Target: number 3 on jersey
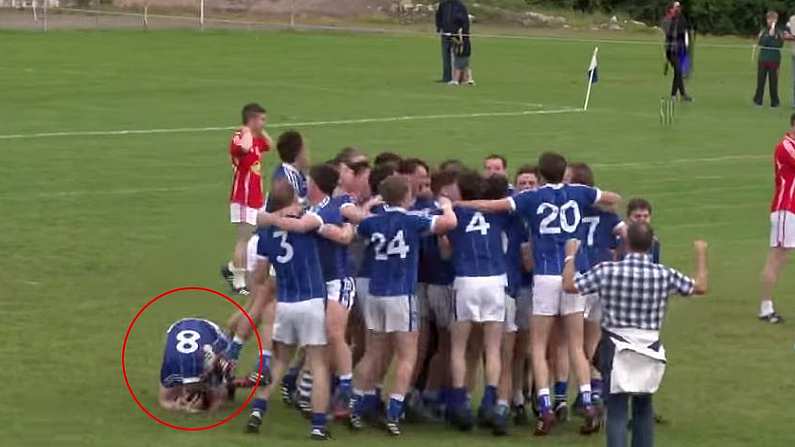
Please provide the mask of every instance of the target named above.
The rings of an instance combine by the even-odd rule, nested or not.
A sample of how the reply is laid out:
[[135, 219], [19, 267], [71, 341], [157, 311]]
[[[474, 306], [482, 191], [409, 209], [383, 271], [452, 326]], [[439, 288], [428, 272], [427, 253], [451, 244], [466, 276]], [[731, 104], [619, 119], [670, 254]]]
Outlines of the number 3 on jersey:
[[292, 245], [287, 241], [287, 232], [283, 231], [277, 231], [273, 233], [273, 238], [281, 238], [280, 247], [284, 250], [284, 254], [276, 257], [276, 261], [282, 264], [289, 262], [293, 258], [294, 254], [294, 250]]
[[405, 242], [403, 230], [399, 230], [393, 239], [386, 243], [386, 237], [381, 233], [373, 233], [371, 236], [371, 242], [375, 244], [374, 252], [376, 261], [386, 261], [390, 255], [398, 255], [401, 259], [405, 259], [410, 251], [410, 247]]
[[465, 230], [467, 232], [480, 232], [482, 236], [486, 236], [490, 228], [490, 224], [486, 221], [484, 215], [480, 212], [475, 212]]
[[540, 222], [539, 229], [539, 234], [549, 234], [574, 233], [577, 229], [581, 220], [581, 214], [578, 204], [573, 200], [567, 202], [560, 207], [549, 203], [542, 203], [537, 210], [538, 215], [547, 214]]

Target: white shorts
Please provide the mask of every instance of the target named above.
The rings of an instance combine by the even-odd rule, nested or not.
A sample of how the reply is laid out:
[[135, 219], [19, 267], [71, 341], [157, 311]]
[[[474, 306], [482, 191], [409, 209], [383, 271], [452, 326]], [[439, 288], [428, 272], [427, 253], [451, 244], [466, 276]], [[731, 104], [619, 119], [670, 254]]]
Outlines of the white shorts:
[[451, 286], [428, 284], [427, 291], [428, 304], [430, 312], [430, 317], [435, 323], [436, 327], [443, 329], [447, 329], [453, 320], [453, 291]]
[[544, 316], [556, 316], [560, 315], [564, 316], [585, 311], [585, 298], [578, 294], [568, 294], [563, 291], [562, 282], [562, 276], [552, 275], [534, 275], [533, 294], [533, 315]]
[[254, 234], [249, 240], [247, 245], [246, 260], [246, 268], [249, 273], [253, 273], [256, 267], [257, 261], [259, 259], [257, 255], [257, 251], [259, 239], [259, 234]]
[[585, 296], [586, 305], [585, 312], [585, 317], [588, 321], [597, 323], [601, 323], [602, 311], [602, 304], [598, 294], [590, 294]]
[[783, 210], [771, 213], [771, 226], [770, 247], [795, 248], [795, 213]]
[[290, 346], [321, 346], [327, 344], [325, 321], [325, 297], [292, 303], [277, 302], [276, 313], [273, 328], [273, 340]]
[[256, 208], [252, 208], [236, 203], [230, 203], [230, 217], [231, 223], [246, 223], [255, 226], [257, 225], [257, 216], [260, 210]]
[[505, 322], [505, 288], [508, 282], [505, 275], [483, 277], [456, 277], [453, 284], [454, 294], [454, 315], [455, 321], [467, 321], [476, 323], [493, 322]]
[[518, 329], [516, 318], [517, 304], [516, 299], [511, 297], [506, 294], [505, 297], [505, 308], [504, 331], [506, 333], [516, 333]]
[[516, 300], [516, 324], [519, 330], [526, 331], [530, 329], [530, 318], [532, 315], [532, 289], [528, 288], [521, 288], [519, 296]]
[[347, 277], [346, 278], [329, 281], [326, 282], [327, 296], [329, 301], [334, 301], [340, 303], [346, 310], [350, 310], [352, 308], [354, 301], [354, 295], [356, 292], [356, 287], [353, 278]]
[[405, 296], [379, 297], [369, 296], [364, 310], [365, 322], [368, 330], [381, 333], [404, 332], [413, 332], [418, 330], [417, 307], [417, 297], [409, 295]]
[[424, 283], [418, 283], [417, 286], [416, 291], [418, 314], [419, 321], [423, 322], [427, 321], [430, 317], [431, 312], [429, 306], [428, 289], [428, 285]]

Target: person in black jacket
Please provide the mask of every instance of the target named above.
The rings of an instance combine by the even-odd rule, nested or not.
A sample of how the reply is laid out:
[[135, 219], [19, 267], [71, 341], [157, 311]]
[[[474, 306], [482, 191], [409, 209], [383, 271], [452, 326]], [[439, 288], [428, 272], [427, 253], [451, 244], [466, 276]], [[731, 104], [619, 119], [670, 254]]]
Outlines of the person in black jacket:
[[470, 32], [470, 23], [468, 10], [461, 0], [441, 0], [436, 11], [436, 30], [441, 36], [442, 57], [443, 65], [443, 75], [440, 82], [449, 83], [452, 79], [452, 56], [453, 44], [452, 39], [453, 35], [460, 32], [464, 35], [468, 36]]
[[665, 42], [666, 58], [674, 70], [674, 77], [672, 82], [671, 95], [674, 100], [679, 94], [682, 100], [689, 102], [693, 99], [688, 96], [685, 89], [682, 62], [682, 56], [687, 54], [689, 43], [689, 25], [683, 14], [680, 2], [676, 1], [672, 5], [667, 14], [663, 22], [663, 29], [665, 33]]

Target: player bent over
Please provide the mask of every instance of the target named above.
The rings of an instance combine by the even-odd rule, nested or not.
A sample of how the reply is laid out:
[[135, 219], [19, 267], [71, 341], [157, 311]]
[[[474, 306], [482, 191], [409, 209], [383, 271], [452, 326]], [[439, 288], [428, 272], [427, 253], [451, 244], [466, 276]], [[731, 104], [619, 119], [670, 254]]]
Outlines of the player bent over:
[[[255, 433], [259, 431], [275, 383], [279, 382], [293, 356], [295, 347], [300, 347], [304, 349], [308, 366], [314, 377], [311, 400], [311, 439], [324, 440], [329, 437], [326, 425], [326, 415], [329, 391], [329, 374], [327, 362], [325, 323], [325, 309], [326, 289], [317, 247], [317, 235], [283, 231], [275, 227], [267, 227], [259, 232], [258, 261], [264, 270], [270, 263], [274, 266], [277, 282], [277, 300], [273, 334], [273, 349], [272, 372], [274, 382], [258, 390], [255, 396], [247, 426], [247, 432]], [[270, 193], [271, 209], [278, 210], [297, 203], [293, 189], [287, 181], [279, 180], [274, 183]]]
[[[418, 341], [416, 295], [419, 252], [422, 236], [427, 233], [442, 234], [455, 227], [457, 222], [448, 199], [440, 202], [442, 214], [431, 218], [407, 213], [406, 209], [413, 200], [408, 179], [402, 176], [390, 176], [380, 183], [379, 192], [386, 204], [384, 213], [366, 218], [358, 227], [358, 235], [368, 240], [373, 249], [373, 262], [369, 286], [368, 302], [364, 309], [366, 325], [370, 333], [364, 356], [357, 367], [354, 378], [356, 388], [363, 391], [364, 396], [374, 396], [376, 377], [381, 368], [382, 352], [393, 349], [395, 358], [395, 374], [386, 416], [386, 427], [389, 433], [395, 436], [400, 435], [399, 422], [404, 410], [404, 398], [411, 385], [412, 372], [416, 361]], [[351, 416], [351, 427], [357, 430], [363, 426], [363, 414], [375, 410], [369, 406], [376, 404], [373, 398], [357, 400]]]
[[226, 337], [215, 323], [204, 319], [186, 318], [173, 323], [167, 331], [166, 345], [162, 362], [158, 404], [164, 409], [194, 413], [207, 410], [214, 410], [227, 400], [228, 388], [218, 364], [218, 354], [227, 349], [228, 341]]

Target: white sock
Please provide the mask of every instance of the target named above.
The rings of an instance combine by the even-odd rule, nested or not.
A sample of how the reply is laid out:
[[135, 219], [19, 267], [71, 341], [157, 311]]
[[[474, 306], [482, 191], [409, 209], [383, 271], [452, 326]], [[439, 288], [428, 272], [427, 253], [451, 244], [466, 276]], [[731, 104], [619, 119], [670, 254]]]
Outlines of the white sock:
[[246, 270], [244, 269], [232, 268], [233, 278], [233, 287], [238, 289], [246, 286], [245, 276]]
[[391, 400], [395, 400], [399, 402], [403, 402], [404, 400], [404, 395], [398, 394], [391, 394], [390, 397]]
[[538, 394], [539, 397], [544, 396], [549, 396], [550, 394], [550, 389], [548, 388], [541, 388], [543, 389], [539, 389], [537, 394]]
[[761, 302], [760, 311], [760, 316], [766, 316], [771, 314], [774, 313], [773, 301], [771, 300], [764, 300]]
[[581, 393], [589, 392], [590, 394], [591, 390], [592, 392], [590, 383], [586, 384], [580, 385], [579, 389]]
[[521, 390], [517, 390], [514, 394], [513, 399], [513, 404], [517, 406], [522, 405], [524, 405], [524, 398], [523, 393]]
[[504, 399], [499, 399], [497, 402], [497, 406], [503, 406], [508, 407], [508, 400]]

